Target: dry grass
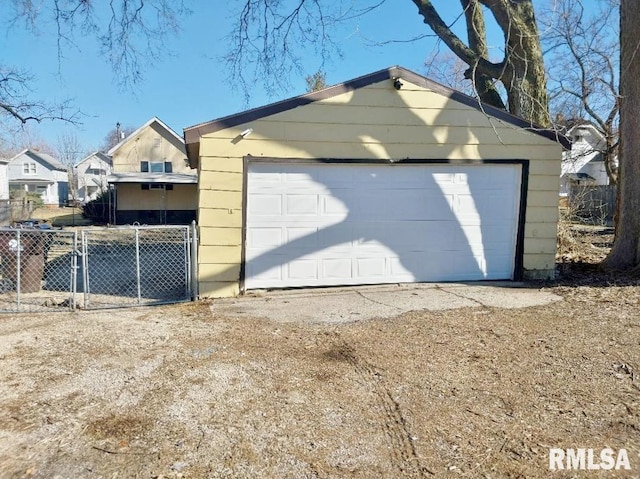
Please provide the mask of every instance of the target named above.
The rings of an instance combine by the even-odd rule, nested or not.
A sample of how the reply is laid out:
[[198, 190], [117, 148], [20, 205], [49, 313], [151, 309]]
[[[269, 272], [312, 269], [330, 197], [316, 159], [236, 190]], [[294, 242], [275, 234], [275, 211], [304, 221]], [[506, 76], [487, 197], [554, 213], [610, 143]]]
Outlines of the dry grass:
[[58, 207], [44, 207], [34, 210], [32, 217], [38, 219], [45, 219], [55, 227], [78, 226], [87, 226], [93, 224], [91, 221], [82, 217], [82, 209], [75, 207], [60, 208]]
[[[255, 318], [213, 316], [206, 303], [133, 310], [0, 318], [0, 477], [155, 477], [216, 478], [220, 477], [337, 478], [461, 477], [478, 478], [605, 478], [640, 477], [640, 290], [632, 280], [611, 287], [591, 269], [587, 281], [576, 280], [581, 270], [573, 269], [573, 280], [546, 286], [565, 299], [547, 306], [512, 310], [472, 308], [435, 312], [416, 311], [393, 318], [342, 324], [277, 323]], [[548, 448], [627, 448], [632, 471], [548, 471]], [[589, 233], [592, 243], [602, 236]]]

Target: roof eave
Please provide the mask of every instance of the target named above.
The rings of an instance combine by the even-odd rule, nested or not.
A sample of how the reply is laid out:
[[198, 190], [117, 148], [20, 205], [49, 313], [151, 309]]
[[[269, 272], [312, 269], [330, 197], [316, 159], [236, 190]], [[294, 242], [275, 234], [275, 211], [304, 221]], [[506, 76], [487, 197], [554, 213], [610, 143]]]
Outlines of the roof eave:
[[195, 168], [199, 159], [199, 149], [200, 138], [205, 135], [253, 121], [317, 101], [326, 99], [376, 83], [386, 80], [399, 78], [439, 93], [453, 100], [481, 111], [500, 120], [560, 143], [564, 149], [570, 149], [571, 142], [559, 131], [538, 126], [506, 111], [484, 103], [475, 98], [445, 86], [402, 67], [395, 66], [390, 68], [382, 70], [339, 84], [314, 92], [305, 94], [207, 122], [184, 128], [184, 140], [190, 165]]

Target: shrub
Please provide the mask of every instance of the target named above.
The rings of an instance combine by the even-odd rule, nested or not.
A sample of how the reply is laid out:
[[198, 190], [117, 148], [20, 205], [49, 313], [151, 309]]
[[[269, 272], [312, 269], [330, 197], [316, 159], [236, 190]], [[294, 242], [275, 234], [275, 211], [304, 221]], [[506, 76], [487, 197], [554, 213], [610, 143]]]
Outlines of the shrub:
[[40, 194], [36, 193], [28, 193], [23, 190], [10, 190], [10, 199], [13, 200], [24, 199], [27, 203], [31, 203], [33, 210], [44, 206], [44, 202]]
[[82, 206], [82, 216], [86, 219], [88, 219], [96, 223], [109, 223], [109, 209], [113, 203], [114, 197], [112, 191], [102, 191], [96, 199], [88, 202]]

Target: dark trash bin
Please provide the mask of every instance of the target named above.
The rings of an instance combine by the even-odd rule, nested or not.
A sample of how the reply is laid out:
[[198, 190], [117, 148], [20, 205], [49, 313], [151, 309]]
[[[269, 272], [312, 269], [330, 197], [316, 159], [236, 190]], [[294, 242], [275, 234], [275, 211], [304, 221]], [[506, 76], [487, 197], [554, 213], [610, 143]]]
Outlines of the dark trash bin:
[[40, 234], [30, 234], [22, 230], [18, 241], [17, 232], [3, 231], [0, 234], [0, 268], [4, 285], [9, 281], [13, 284], [13, 289], [17, 289], [18, 279], [18, 251], [20, 255], [20, 293], [37, 292], [41, 290], [45, 264], [45, 238]]

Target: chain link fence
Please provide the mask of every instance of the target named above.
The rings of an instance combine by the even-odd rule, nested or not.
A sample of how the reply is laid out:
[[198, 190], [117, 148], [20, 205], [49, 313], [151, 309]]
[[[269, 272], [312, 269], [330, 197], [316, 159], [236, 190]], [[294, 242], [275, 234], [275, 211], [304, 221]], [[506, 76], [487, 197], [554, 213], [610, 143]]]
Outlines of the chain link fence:
[[0, 312], [94, 309], [169, 303], [193, 300], [196, 296], [196, 229], [194, 224], [190, 226], [169, 226], [155, 227], [145, 226], [114, 228], [90, 228], [75, 231], [0, 228]]

